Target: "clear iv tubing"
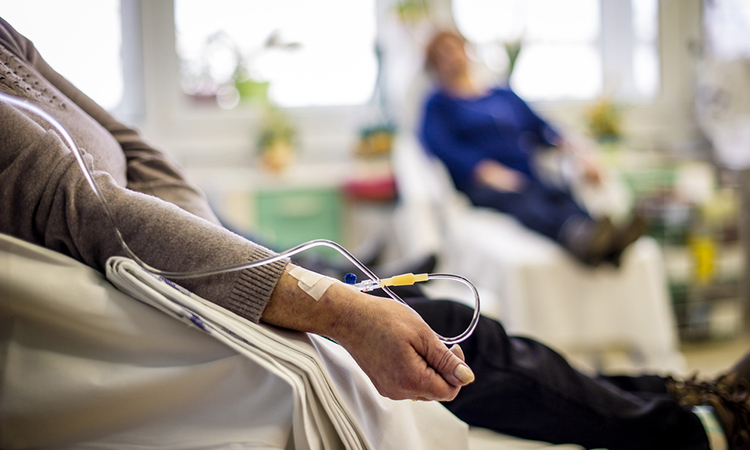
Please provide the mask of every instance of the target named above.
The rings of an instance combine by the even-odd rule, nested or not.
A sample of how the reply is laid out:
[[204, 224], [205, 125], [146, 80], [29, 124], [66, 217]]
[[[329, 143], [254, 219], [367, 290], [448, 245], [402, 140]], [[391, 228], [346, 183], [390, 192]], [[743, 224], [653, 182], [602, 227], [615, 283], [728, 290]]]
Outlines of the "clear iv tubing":
[[[255, 260], [223, 266], [218, 268], [185, 272], [172, 272], [164, 271], [151, 267], [139, 258], [129, 247], [125, 241], [117, 225], [114, 214], [102, 192], [88, 168], [78, 147], [66, 128], [55, 118], [45, 111], [29, 102], [4, 93], [0, 92], [0, 101], [7, 103], [32, 112], [47, 121], [60, 135], [72, 151], [80, 167], [87, 182], [103, 206], [107, 217], [113, 229], [125, 252], [138, 264], [146, 270], [156, 275], [171, 279], [182, 279], [202, 277], [252, 268], [276, 262], [285, 259], [314, 247], [323, 246], [335, 249], [365, 274], [375, 284], [380, 284], [380, 280], [372, 271], [359, 261], [347, 250], [338, 243], [324, 239], [312, 240], [271, 256]], [[474, 296], [475, 304], [472, 320], [465, 331], [454, 337], [444, 337], [437, 333], [437, 337], [446, 345], [456, 344], [462, 342], [472, 334], [477, 326], [480, 315], [480, 301], [479, 294], [475, 286], [466, 278], [451, 274], [428, 274], [427, 279], [432, 280], [440, 279], [458, 281], [470, 288]], [[385, 285], [380, 286], [392, 299], [408, 306], [406, 302]]]

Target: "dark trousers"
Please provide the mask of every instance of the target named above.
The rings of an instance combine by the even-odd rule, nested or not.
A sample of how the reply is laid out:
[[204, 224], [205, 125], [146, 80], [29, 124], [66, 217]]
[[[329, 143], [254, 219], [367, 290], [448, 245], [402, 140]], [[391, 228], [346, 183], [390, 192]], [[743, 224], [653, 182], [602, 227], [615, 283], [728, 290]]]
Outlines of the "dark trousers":
[[[666, 391], [665, 379], [658, 376], [590, 377], [572, 368], [563, 357], [545, 345], [527, 338], [508, 336], [501, 324], [483, 316], [473, 335], [461, 344], [468, 364], [475, 373], [476, 382], [462, 388], [456, 399], [443, 404], [459, 418], [472, 426], [482, 427], [518, 437], [560, 444], [571, 443], [590, 448], [607, 448], [611, 450], [709, 449], [707, 437], [699, 418], [688, 409], [679, 405]], [[472, 316], [472, 309], [458, 302], [431, 300], [418, 297], [409, 297], [410, 293], [401, 291], [405, 300], [442, 336], [456, 336], [466, 328]]]
[[576, 216], [590, 218], [589, 214], [577, 204], [569, 193], [558, 189], [546, 186], [534, 180], [529, 180], [521, 192], [504, 192], [478, 185], [463, 190], [475, 206], [492, 208], [515, 217], [520, 222], [527, 227], [556, 241], [560, 242], [560, 232], [565, 222], [570, 218]]

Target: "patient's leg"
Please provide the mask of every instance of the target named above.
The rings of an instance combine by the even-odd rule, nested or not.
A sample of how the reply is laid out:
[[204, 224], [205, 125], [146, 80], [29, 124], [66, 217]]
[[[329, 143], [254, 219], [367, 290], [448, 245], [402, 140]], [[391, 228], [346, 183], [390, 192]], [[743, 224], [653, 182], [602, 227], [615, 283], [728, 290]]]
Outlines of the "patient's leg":
[[487, 187], [475, 186], [465, 191], [474, 205], [492, 208], [510, 215], [527, 227], [557, 242], [583, 263], [592, 266], [598, 266], [614, 249], [615, 231], [610, 221], [605, 219], [595, 220], [566, 193], [534, 182], [528, 182], [521, 192], [501, 192]]
[[[628, 449], [708, 449], [707, 437], [697, 416], [677, 403], [666, 392], [663, 378], [652, 376], [641, 377], [592, 378], [572, 368], [563, 357], [545, 345], [530, 339], [508, 336], [499, 322], [483, 317], [473, 335], [461, 345], [468, 363], [476, 375], [476, 382], [463, 388], [456, 399], [444, 405], [455, 414], [469, 424], [524, 438], [557, 443], [575, 443], [589, 448]], [[411, 298], [406, 300], [440, 333], [447, 336], [457, 335], [465, 329], [472, 315], [471, 308], [455, 302]]]
[[474, 205], [491, 208], [510, 215], [514, 217], [527, 227], [554, 240], [559, 241], [563, 225], [572, 217], [583, 217], [591, 219], [588, 213], [574, 202], [570, 196], [561, 191], [549, 188], [535, 182], [528, 182], [521, 192], [501, 192], [490, 188], [479, 186], [474, 186], [466, 190], [466, 194]]

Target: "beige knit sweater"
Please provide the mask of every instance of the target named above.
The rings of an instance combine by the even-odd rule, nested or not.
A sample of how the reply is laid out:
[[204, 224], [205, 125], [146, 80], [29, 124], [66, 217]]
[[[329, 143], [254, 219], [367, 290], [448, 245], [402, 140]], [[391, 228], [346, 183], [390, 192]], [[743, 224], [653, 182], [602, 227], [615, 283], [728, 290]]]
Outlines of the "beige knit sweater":
[[[0, 91], [28, 100], [58, 119], [69, 131], [79, 147], [85, 151], [89, 166], [116, 216], [119, 227], [129, 247], [145, 262], [161, 270], [180, 271], [216, 267], [266, 256], [272, 252], [221, 227], [198, 188], [187, 180], [183, 171], [167, 156], [148, 143], [133, 129], [122, 124], [47, 65], [30, 42], [0, 17]], [[108, 257], [124, 253], [97, 200], [84, 178], [72, 153], [46, 122], [30, 113], [0, 102], [0, 231], [73, 257], [102, 272]], [[200, 295], [249, 319], [257, 322], [286, 264], [282, 261], [268, 266], [200, 279], [178, 280], [180, 284]]]

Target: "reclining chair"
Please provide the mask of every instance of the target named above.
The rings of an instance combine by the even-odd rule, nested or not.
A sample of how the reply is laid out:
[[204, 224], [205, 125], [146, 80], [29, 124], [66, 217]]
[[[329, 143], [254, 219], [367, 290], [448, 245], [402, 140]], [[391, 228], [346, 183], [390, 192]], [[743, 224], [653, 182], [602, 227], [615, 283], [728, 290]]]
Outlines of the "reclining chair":
[[[437, 270], [465, 275], [477, 285], [483, 298], [482, 313], [502, 321], [509, 333], [530, 336], [554, 347], [567, 356], [603, 369], [601, 355], [611, 351], [627, 355], [624, 369], [667, 371], [684, 369], [684, 359], [678, 350], [677, 326], [671, 304], [661, 250], [654, 239], [644, 236], [627, 249], [620, 268], [604, 267], [593, 269], [583, 266], [553, 241], [527, 229], [512, 217], [490, 209], [474, 207], [455, 187], [443, 163], [425, 151], [416, 137], [416, 126], [420, 102], [431, 83], [425, 73], [415, 77], [405, 99], [400, 133], [393, 148], [392, 161], [400, 198], [395, 217], [395, 229], [406, 255], [436, 254], [439, 262]], [[470, 301], [465, 292], [451, 292], [446, 284], [432, 295]], [[605, 204], [623, 192], [615, 184], [604, 199]], [[602, 205], [602, 196], [590, 196], [592, 206]]]

